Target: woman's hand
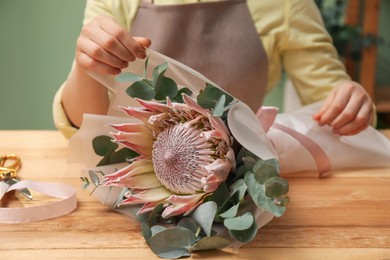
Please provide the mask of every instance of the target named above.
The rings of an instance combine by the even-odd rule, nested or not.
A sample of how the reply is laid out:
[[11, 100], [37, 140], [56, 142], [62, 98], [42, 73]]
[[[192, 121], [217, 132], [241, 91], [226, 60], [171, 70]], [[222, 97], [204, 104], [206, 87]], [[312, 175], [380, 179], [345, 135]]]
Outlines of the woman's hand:
[[331, 93], [318, 113], [313, 116], [314, 120], [318, 121], [320, 126], [327, 125], [331, 126], [333, 129], [333, 133], [341, 135], [353, 135], [358, 133], [363, 130], [372, 123], [375, 117], [375, 113], [373, 104], [368, 94], [362, 86], [356, 82], [349, 81], [351, 82], [344, 82], [338, 85]]
[[77, 40], [76, 53], [75, 58], [78, 65], [87, 70], [94, 71], [99, 73], [116, 75], [120, 73], [122, 69], [126, 68], [129, 62], [134, 61], [137, 57], [142, 59], [146, 57], [145, 48], [151, 46], [151, 42], [148, 38], [134, 37], [134, 38], [112, 18], [107, 16], [97, 16], [89, 23], [83, 26], [80, 35]]

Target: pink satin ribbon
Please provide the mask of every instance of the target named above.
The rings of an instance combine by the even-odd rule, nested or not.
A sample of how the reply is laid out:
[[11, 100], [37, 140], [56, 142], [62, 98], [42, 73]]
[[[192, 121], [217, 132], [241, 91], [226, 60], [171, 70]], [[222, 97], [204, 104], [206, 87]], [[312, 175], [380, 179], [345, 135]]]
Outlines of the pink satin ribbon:
[[313, 158], [316, 164], [319, 173], [319, 177], [323, 177], [327, 172], [331, 171], [331, 163], [329, 158], [323, 150], [318, 144], [308, 137], [288, 127], [274, 122], [275, 119], [278, 112], [278, 109], [274, 107], [262, 107], [257, 111], [256, 115], [258, 119], [263, 127], [264, 131], [267, 132], [272, 127], [276, 129], [280, 130], [288, 134], [294, 138], [299, 142], [309, 151]]
[[67, 214], [73, 211], [77, 206], [76, 192], [75, 188], [69, 185], [58, 183], [39, 182], [27, 180], [24, 180], [10, 186], [7, 192], [14, 190], [31, 189], [46, 195], [57, 198], [62, 199], [61, 201], [52, 202], [45, 205], [23, 208], [0, 208], [0, 223], [17, 223], [39, 221], [59, 217]]

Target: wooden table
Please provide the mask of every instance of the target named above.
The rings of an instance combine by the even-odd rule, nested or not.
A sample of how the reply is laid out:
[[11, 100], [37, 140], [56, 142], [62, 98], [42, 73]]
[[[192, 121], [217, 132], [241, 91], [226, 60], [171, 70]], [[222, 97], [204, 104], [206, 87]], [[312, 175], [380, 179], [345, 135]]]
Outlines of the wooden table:
[[[289, 194], [291, 201], [284, 216], [273, 220], [265, 227], [261, 229], [256, 239], [236, 252], [230, 249], [193, 254], [193, 259], [383, 259], [390, 259], [390, 169], [365, 169], [367, 170], [340, 171], [327, 178], [319, 179], [315, 173], [303, 173], [288, 177], [290, 184]], [[0, 131], [0, 154], [15, 153], [21, 156], [23, 165], [19, 175], [24, 179], [42, 180], [68, 183], [77, 187], [78, 209], [67, 216], [40, 222], [21, 224], [0, 224], [0, 259], [108, 259], [157, 259], [145, 243], [140, 233], [139, 225], [133, 222], [124, 215], [114, 212], [103, 206], [81, 188], [81, 183], [78, 178], [67, 176], [66, 164], [67, 140], [56, 131]], [[46, 199], [38, 197], [33, 203], [41, 203]], [[9, 205], [20, 203], [12, 200]]]

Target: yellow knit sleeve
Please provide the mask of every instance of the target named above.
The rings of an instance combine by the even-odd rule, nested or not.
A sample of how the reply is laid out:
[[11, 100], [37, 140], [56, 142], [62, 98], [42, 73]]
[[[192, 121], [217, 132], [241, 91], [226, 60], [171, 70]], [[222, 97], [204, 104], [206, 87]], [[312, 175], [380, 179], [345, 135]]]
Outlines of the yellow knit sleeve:
[[350, 79], [345, 70], [344, 66], [338, 58], [337, 51], [333, 45], [332, 40], [325, 28], [319, 11], [313, 0], [289, 0], [286, 10], [285, 28], [285, 33], [279, 47], [282, 55], [283, 64], [289, 78], [292, 82], [297, 91], [303, 105], [309, 104], [326, 98], [334, 86], [336, 86], [339, 82]]
[[67, 116], [63, 108], [62, 103], [62, 94], [63, 84], [58, 90], [54, 98], [53, 103], [53, 117], [55, 126], [66, 138], [70, 138], [78, 129], [72, 125]]

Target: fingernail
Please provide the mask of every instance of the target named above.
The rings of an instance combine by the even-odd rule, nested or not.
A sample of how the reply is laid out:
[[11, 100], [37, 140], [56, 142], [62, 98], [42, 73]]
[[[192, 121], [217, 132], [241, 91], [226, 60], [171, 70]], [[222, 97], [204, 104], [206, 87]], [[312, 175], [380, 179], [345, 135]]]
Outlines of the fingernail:
[[142, 59], [146, 57], [146, 52], [142, 51], [137, 53], [139, 54], [137, 55], [139, 58], [143, 58]]

